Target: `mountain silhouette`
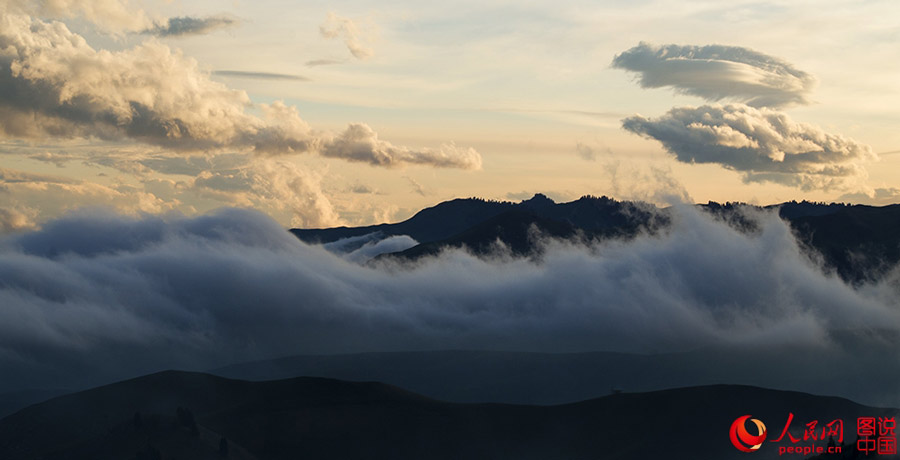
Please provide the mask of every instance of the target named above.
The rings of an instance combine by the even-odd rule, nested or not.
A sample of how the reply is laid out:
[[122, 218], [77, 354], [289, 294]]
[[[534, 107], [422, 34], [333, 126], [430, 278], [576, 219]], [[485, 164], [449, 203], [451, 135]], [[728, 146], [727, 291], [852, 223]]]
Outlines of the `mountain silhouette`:
[[[249, 382], [195, 373], [167, 371], [60, 397], [27, 408], [0, 420], [0, 459], [185, 458], [237, 458], [278, 459], [317, 458], [363, 459], [575, 459], [598, 458], [637, 459], [743, 459], [747, 456], [733, 447], [727, 434], [732, 421], [746, 413], [764, 421], [776, 437], [793, 412], [792, 435], [801, 436], [806, 423], [813, 419], [825, 423], [841, 417], [850, 431], [857, 416], [894, 416], [898, 410], [866, 407], [845, 399], [735, 385], [716, 385], [640, 393], [620, 393], [567, 405], [543, 406], [492, 404], [456, 404], [429, 399], [386, 384], [310, 378]], [[777, 444], [766, 444], [753, 457], [761, 459], [777, 458]]]
[[[530, 256], [540, 252], [542, 237], [586, 241], [610, 238], [630, 238], [643, 231], [651, 233], [664, 229], [671, 220], [671, 208], [660, 208], [646, 203], [615, 200], [607, 197], [584, 196], [572, 202], [556, 203], [541, 193], [519, 203], [493, 201], [474, 198], [452, 200], [424, 209], [403, 222], [360, 227], [343, 227], [324, 229], [291, 229], [292, 234], [309, 243], [329, 243], [345, 238], [378, 233], [382, 236], [407, 235], [418, 241], [419, 245], [397, 253], [382, 254], [380, 258], [395, 257], [410, 259], [436, 254], [445, 249], [464, 247], [476, 254], [488, 254], [500, 246], [519, 256]], [[835, 271], [846, 281], [856, 284], [868, 280], [878, 280], [900, 262], [900, 205], [874, 206], [793, 201], [764, 207], [736, 203], [708, 202], [697, 207], [722, 218], [741, 230], [752, 230], [753, 224], [741, 211], [745, 209], [777, 210], [780, 217], [789, 223], [799, 242], [822, 259], [826, 267]]]

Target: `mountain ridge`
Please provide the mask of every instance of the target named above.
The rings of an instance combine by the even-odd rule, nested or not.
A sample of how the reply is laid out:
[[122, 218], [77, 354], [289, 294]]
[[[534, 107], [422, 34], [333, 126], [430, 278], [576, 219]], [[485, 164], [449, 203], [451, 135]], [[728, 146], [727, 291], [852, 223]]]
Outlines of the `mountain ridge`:
[[[518, 256], [528, 256], [540, 252], [540, 247], [534, 235], [587, 242], [612, 238], [631, 238], [643, 231], [654, 233], [666, 228], [671, 223], [671, 208], [659, 208], [651, 204], [586, 195], [574, 201], [557, 203], [542, 194], [536, 194], [533, 198], [516, 203], [472, 198], [450, 200], [422, 210], [405, 221], [358, 227], [339, 227], [327, 229], [290, 229], [291, 233], [307, 243], [320, 244], [378, 232], [384, 236], [409, 235], [419, 244], [403, 251], [381, 254], [379, 259], [394, 258], [411, 260], [440, 253], [443, 249], [466, 248], [476, 254], [488, 254], [500, 244]], [[879, 279], [900, 262], [900, 204], [879, 206], [789, 201], [775, 205], [761, 206], [727, 202], [723, 204], [711, 201], [693, 206], [724, 219], [741, 230], [752, 229], [752, 223], [743, 213], [744, 209], [777, 210], [779, 216], [789, 224], [797, 239], [807, 250], [820, 255], [827, 268], [835, 270], [845, 281], [855, 284]]]
[[[29, 407], [0, 420], [0, 457], [12, 460], [25, 459], [97, 458], [98, 453], [121, 454], [154, 450], [167, 458], [190, 451], [213, 455], [208, 439], [226, 439], [233, 452], [228, 458], [284, 459], [291, 458], [435, 458], [521, 458], [722, 459], [743, 458], [727, 439], [727, 428], [736, 417], [749, 413], [767, 422], [775, 431], [791, 412], [800, 419], [791, 429], [798, 436], [806, 421], [898, 414], [897, 409], [864, 406], [842, 398], [760, 388], [746, 385], [708, 385], [648, 392], [615, 394], [569, 404], [550, 406], [449, 403], [428, 398], [389, 385], [304, 377], [262, 382], [247, 382], [199, 373], [164, 371], [56, 398]], [[767, 445], [754, 455], [761, 459], [777, 458], [776, 446]]]

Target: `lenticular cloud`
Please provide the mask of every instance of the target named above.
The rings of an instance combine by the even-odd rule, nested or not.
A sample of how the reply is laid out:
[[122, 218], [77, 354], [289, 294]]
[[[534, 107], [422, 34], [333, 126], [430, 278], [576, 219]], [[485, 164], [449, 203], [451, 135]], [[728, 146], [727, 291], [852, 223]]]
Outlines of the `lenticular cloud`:
[[742, 47], [717, 45], [695, 46], [664, 45], [658, 46], [642, 42], [638, 45], [616, 56], [612, 66], [639, 74], [639, 84], [644, 88], [672, 87], [679, 92], [701, 97], [710, 101], [728, 100], [742, 102], [754, 107], [778, 107], [791, 104], [805, 104], [809, 102], [807, 97], [816, 80], [809, 74], [796, 68], [784, 60]]

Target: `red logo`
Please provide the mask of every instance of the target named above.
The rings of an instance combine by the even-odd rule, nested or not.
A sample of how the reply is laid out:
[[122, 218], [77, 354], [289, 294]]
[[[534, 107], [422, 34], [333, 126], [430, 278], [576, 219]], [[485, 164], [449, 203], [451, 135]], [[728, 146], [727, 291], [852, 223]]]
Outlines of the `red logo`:
[[[732, 424], [730, 428], [730, 437], [731, 441], [736, 448], [743, 452], [752, 452], [759, 449], [766, 437], [766, 426], [759, 419], [750, 419], [750, 415], [745, 415], [736, 419]], [[754, 423], [759, 435], [753, 435], [748, 432], [746, 426], [746, 421], [749, 419]]]

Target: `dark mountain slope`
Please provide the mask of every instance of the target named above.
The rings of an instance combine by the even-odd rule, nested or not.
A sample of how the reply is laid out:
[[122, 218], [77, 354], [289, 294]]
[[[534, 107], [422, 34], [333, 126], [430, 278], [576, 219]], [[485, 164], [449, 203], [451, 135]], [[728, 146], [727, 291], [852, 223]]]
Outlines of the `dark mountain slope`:
[[[267, 380], [303, 376], [314, 376], [359, 381], [381, 381], [434, 398], [454, 402], [496, 402], [520, 404], [559, 404], [583, 400], [607, 393], [613, 388], [634, 392], [717, 383], [740, 383], [772, 388], [789, 389], [821, 394], [836, 394], [869, 404], [889, 404], [897, 398], [892, 385], [884, 385], [900, 378], [900, 364], [895, 360], [885, 360], [876, 348], [866, 352], [865, 341], [855, 344], [852, 335], [836, 331], [833, 338], [851, 349], [863, 350], [839, 363], [841, 371], [832, 375], [829, 370], [837, 358], [823, 356], [820, 349], [786, 346], [769, 350], [720, 347], [676, 353], [642, 354], [608, 352], [548, 353], [467, 350], [390, 352], [326, 355], [302, 355], [237, 364], [209, 371], [225, 377], [252, 380]], [[772, 353], [779, 353], [779, 359], [773, 360]]]
[[586, 196], [569, 203], [555, 203], [544, 195], [536, 194], [533, 198], [518, 203], [489, 201], [473, 198], [451, 200], [422, 210], [408, 220], [398, 223], [349, 228], [341, 227], [326, 229], [291, 229], [292, 233], [302, 240], [311, 243], [326, 243], [345, 238], [380, 232], [385, 236], [407, 234], [421, 243], [430, 243], [453, 238], [507, 212], [531, 215], [545, 222], [552, 221], [589, 231], [613, 234], [632, 232], [636, 227], [647, 224], [657, 214], [652, 206], [618, 201], [605, 197], [594, 197]]
[[828, 265], [836, 269], [843, 279], [858, 282], [868, 279], [876, 279], [897, 265], [900, 260], [900, 204], [881, 207], [859, 206], [849, 206], [830, 214], [801, 216], [790, 221], [799, 239], [810, 247], [821, 253]]
[[[226, 436], [243, 458], [280, 459], [312, 458], [369, 459], [575, 459], [598, 458], [637, 459], [718, 459], [746, 458], [728, 441], [727, 430], [734, 419], [747, 413], [765, 421], [773, 432], [781, 430], [789, 412], [794, 413], [793, 433], [800, 436], [804, 424], [813, 419], [824, 423], [841, 417], [849, 427], [854, 417], [894, 415], [898, 411], [861, 406], [848, 400], [741, 386], [718, 385], [619, 395], [559, 406], [523, 406], [492, 404], [454, 404], [427, 399], [387, 385], [306, 378], [253, 383], [230, 380], [201, 374], [165, 372], [62, 397], [30, 407], [0, 421], [0, 459], [65, 458], [97, 458], [82, 456], [88, 446], [128, 439], [130, 430], [140, 430], [133, 414], [140, 410], [142, 420], [151, 420], [149, 412], [186, 406], [191, 412], [190, 423], [157, 415], [160, 435], [151, 441], [181, 451], [189, 445], [205, 456], [204, 438]], [[766, 445], [753, 456], [758, 459], [777, 458], [777, 445]]]
[[[405, 234], [417, 240], [420, 245], [395, 254], [406, 260], [439, 252], [443, 248], [464, 246], [479, 254], [485, 254], [498, 240], [518, 255], [531, 256], [539, 247], [531, 236], [535, 231], [552, 237], [589, 239], [633, 236], [643, 229], [652, 232], [665, 227], [670, 219], [669, 210], [642, 203], [622, 202], [605, 197], [584, 197], [568, 203], [555, 203], [544, 195], [537, 194], [532, 199], [517, 203], [487, 201], [478, 199], [459, 199], [445, 202], [423, 210], [408, 220], [401, 223], [352, 228], [290, 230], [306, 242], [330, 242], [343, 238], [378, 232], [386, 236]], [[789, 223], [800, 241], [811, 250], [821, 254], [824, 262], [845, 280], [854, 283], [881, 277], [900, 262], [900, 205], [877, 207], [830, 203], [791, 202], [761, 208], [737, 203], [718, 204], [712, 201], [699, 207], [725, 220], [737, 229], [746, 231], [755, 228], [753, 221], [742, 214], [743, 208], [777, 209], [781, 217]]]
[[0, 418], [4, 417], [32, 404], [44, 401], [63, 394], [71, 392], [59, 389], [52, 390], [36, 389], [34, 390], [27, 390], [8, 392], [0, 394]]
[[449, 238], [427, 243], [422, 243], [409, 249], [396, 253], [392, 253], [385, 256], [415, 259], [423, 256], [437, 254], [443, 249], [464, 247], [477, 254], [487, 254], [496, 249], [498, 244], [503, 244], [512, 254], [523, 256], [532, 254], [536, 247], [536, 239], [543, 237], [550, 237], [562, 239], [571, 239], [584, 232], [571, 224], [538, 216], [528, 211], [520, 210], [511, 210], [491, 218]]
[[524, 256], [533, 255], [539, 248], [539, 239], [546, 237], [586, 242], [597, 238], [632, 237], [642, 229], [651, 229], [667, 219], [665, 215], [647, 208], [640, 208], [631, 203], [617, 201], [606, 198], [585, 197], [569, 203], [556, 204], [545, 196], [538, 194], [533, 198], [515, 205], [512, 209], [473, 226], [448, 238], [421, 244], [404, 251], [387, 255], [409, 259], [435, 254], [444, 249], [464, 247], [477, 254], [488, 254], [500, 243], [515, 255]]
[[314, 243], [328, 243], [344, 238], [359, 236], [375, 232], [380, 232], [385, 235], [407, 235], [422, 243], [434, 241], [447, 238], [512, 208], [514, 204], [510, 202], [489, 201], [473, 198], [467, 199], [454, 199], [420, 211], [408, 220], [393, 224], [383, 224], [361, 227], [341, 227], [326, 229], [290, 229], [292, 233], [305, 242]]

